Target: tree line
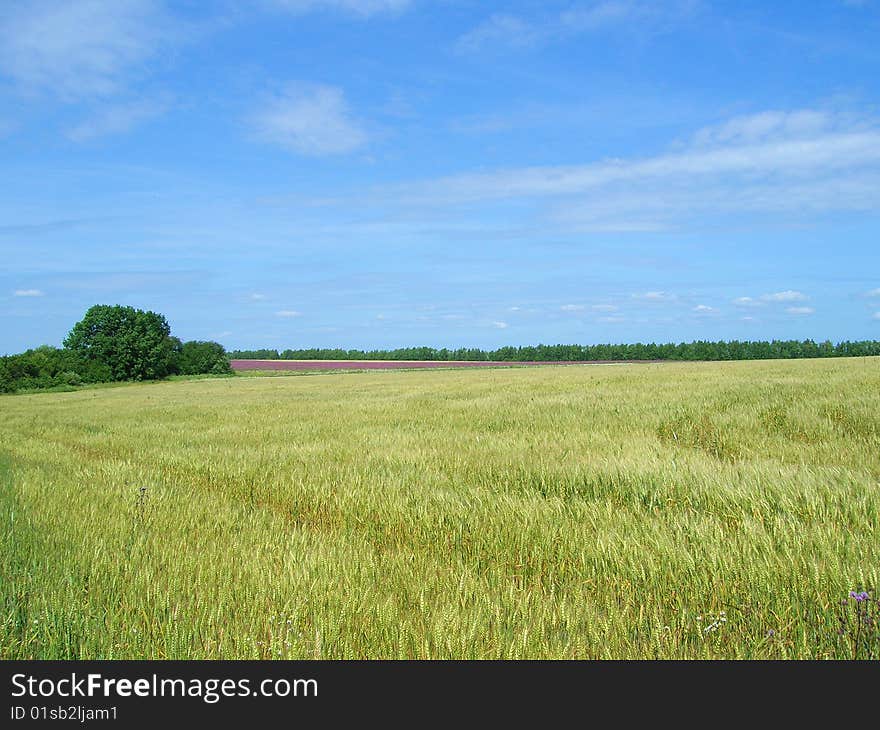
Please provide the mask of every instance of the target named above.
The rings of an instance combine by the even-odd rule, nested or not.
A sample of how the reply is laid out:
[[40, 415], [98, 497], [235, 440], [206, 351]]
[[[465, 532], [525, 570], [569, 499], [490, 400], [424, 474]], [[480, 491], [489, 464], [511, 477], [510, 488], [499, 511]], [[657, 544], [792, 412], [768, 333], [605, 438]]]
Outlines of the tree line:
[[164, 315], [120, 305], [96, 305], [88, 310], [82, 320], [76, 323], [66, 338], [61, 348], [45, 345], [19, 354], [0, 357], [0, 393], [50, 389], [65, 389], [91, 383], [161, 379], [171, 375], [232, 374], [224, 346], [212, 341], [182, 341], [172, 335]]
[[834, 344], [830, 341], [817, 342], [809, 340], [740, 341], [701, 341], [661, 344], [651, 343], [578, 345], [562, 345], [508, 346], [493, 350], [474, 348], [450, 349], [446, 348], [414, 347], [385, 350], [329, 349], [320, 348], [279, 350], [275, 349], [236, 350], [230, 352], [231, 359], [300, 360], [402, 360], [544, 362], [608, 360], [612, 361], [635, 360], [708, 361], [872, 356], [880, 355], [880, 341], [845, 341]]

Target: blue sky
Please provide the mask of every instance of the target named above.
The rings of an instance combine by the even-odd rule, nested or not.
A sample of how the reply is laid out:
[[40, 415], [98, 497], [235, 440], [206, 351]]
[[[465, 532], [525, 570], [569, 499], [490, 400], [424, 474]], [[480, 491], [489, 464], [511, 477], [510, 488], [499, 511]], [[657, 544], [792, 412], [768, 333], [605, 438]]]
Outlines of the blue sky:
[[216, 339], [231, 348], [450, 346], [777, 338], [880, 339], [880, 1], [738, 2], [625, 0], [486, 2], [471, 0], [4, 0], [0, 7], [0, 354], [60, 341], [90, 305], [116, 302], [162, 312], [181, 339]]

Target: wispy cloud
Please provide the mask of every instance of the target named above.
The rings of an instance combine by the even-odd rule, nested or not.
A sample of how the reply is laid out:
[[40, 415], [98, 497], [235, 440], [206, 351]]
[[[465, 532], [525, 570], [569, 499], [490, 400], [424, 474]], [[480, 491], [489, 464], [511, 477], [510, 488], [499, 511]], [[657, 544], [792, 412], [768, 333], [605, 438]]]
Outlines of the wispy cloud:
[[681, 22], [693, 16], [700, 6], [698, 0], [667, 0], [661, 3], [642, 0], [603, 0], [573, 7], [561, 13], [555, 23], [557, 27], [556, 35], [574, 35], [583, 33], [600, 32], [616, 27], [630, 31], [635, 30], [656, 32], [678, 26]]
[[880, 211], [880, 118], [800, 110], [786, 115], [784, 121], [755, 123], [752, 130], [747, 117], [738, 117], [736, 125], [719, 124], [694, 132], [685, 142], [670, 140], [663, 152], [650, 156], [600, 160], [582, 164], [521, 167], [459, 174], [376, 186], [353, 195], [317, 200], [323, 206], [336, 206], [347, 214], [385, 206], [394, 209], [412, 227], [417, 216], [429, 216], [433, 226], [459, 227], [462, 210], [523, 201], [527, 225], [561, 233], [622, 233], [645, 234], [698, 227], [740, 225], [747, 215], [749, 226], [761, 227], [787, 221], [806, 226], [826, 215]]
[[872, 318], [872, 319], [876, 320], [880, 320], [880, 311], [879, 311], [875, 313], [874, 314]]
[[120, 104], [103, 107], [92, 117], [69, 129], [67, 133], [68, 138], [76, 142], [84, 142], [111, 135], [122, 134], [151, 119], [160, 116], [166, 112], [169, 107], [169, 103], [167, 99], [137, 101], [125, 104]]
[[266, 295], [261, 293], [255, 292], [250, 295], [250, 299], [254, 301], [261, 301], [267, 299]]
[[723, 144], [735, 144], [752, 143], [772, 139], [808, 138], [833, 128], [835, 124], [835, 116], [825, 111], [809, 109], [787, 111], [770, 110], [749, 115], [738, 116], [719, 124], [701, 129], [693, 137], [694, 144], [698, 146], [709, 146]]
[[568, 39], [582, 34], [604, 31], [617, 27], [626, 30], [654, 30], [670, 25], [692, 13], [695, 3], [687, 0], [674, 0], [660, 4], [635, 0], [604, 0], [600, 2], [582, 3], [561, 12], [526, 18], [504, 13], [496, 13], [459, 37], [455, 47], [457, 51], [464, 53], [474, 53], [490, 49], [520, 49]]
[[804, 110], [787, 114], [760, 114], [698, 131], [689, 142], [670, 146], [670, 151], [651, 157], [608, 160], [579, 165], [529, 167], [459, 175], [409, 185], [396, 191], [399, 200], [413, 204], [452, 205], [465, 202], [524, 199], [549, 200], [553, 205], [549, 212], [550, 222], [569, 229], [652, 231], [705, 216], [747, 213], [803, 214], [836, 211], [871, 211], [880, 208], [880, 125], [876, 119], [865, 120]]
[[339, 11], [364, 18], [379, 14], [400, 12], [408, 8], [411, 4], [411, 0], [269, 0], [271, 4], [278, 8], [299, 14], [317, 11]]
[[591, 306], [591, 310], [598, 312], [615, 312], [619, 310], [619, 306], [608, 304], [596, 304]]
[[9, 225], [0, 225], [0, 236], [17, 236], [23, 234], [40, 233], [54, 231], [62, 231], [71, 230], [92, 224], [105, 222], [113, 220], [113, 216], [87, 217], [49, 220], [31, 223], [21, 223]]
[[872, 129], [825, 133], [806, 139], [771, 140], [688, 150], [677, 153], [642, 159], [609, 161], [580, 166], [526, 168], [502, 172], [460, 176], [440, 181], [437, 187], [447, 192], [457, 187], [459, 197], [500, 198], [545, 195], [569, 195], [582, 193], [614, 184], [689, 178], [695, 183], [710, 176], [738, 174], [756, 175], [762, 173], [803, 175], [812, 172], [831, 172], [880, 163], [880, 131]]
[[880, 297], [880, 288], [879, 288], [872, 290], [867, 293], [867, 296], [872, 297]]
[[367, 134], [351, 115], [342, 90], [337, 87], [296, 83], [288, 85], [283, 93], [268, 101], [251, 119], [256, 135], [264, 141], [282, 146], [302, 155], [319, 156], [349, 153], [363, 146], [368, 140]]
[[515, 48], [522, 48], [536, 45], [546, 37], [547, 29], [513, 16], [499, 13], [493, 15], [485, 21], [460, 37], [456, 44], [456, 50], [462, 53], [471, 53], [479, 51], [488, 45]]
[[632, 295], [633, 298], [652, 302], [668, 302], [675, 301], [678, 297], [674, 294], [663, 291], [650, 291], [642, 293], [636, 293]]
[[294, 318], [302, 316], [301, 312], [294, 310], [280, 310], [275, 313], [277, 317], [282, 318]]
[[494, 321], [491, 323], [494, 328], [502, 329], [506, 329], [509, 326], [507, 322], [501, 321]]
[[44, 296], [44, 292], [38, 289], [18, 289], [14, 291], [14, 297], [39, 297]]
[[560, 310], [568, 312], [575, 312], [582, 311], [586, 309], [585, 305], [571, 304], [561, 305]]
[[138, 72], [148, 60], [155, 56], [162, 45], [176, 34], [161, 0], [39, 0], [35, 2], [7, 2], [0, 12], [0, 73], [12, 79], [25, 90], [48, 92], [67, 99], [110, 95], [127, 86], [129, 74]]
[[762, 302], [752, 297], [746, 296], [734, 298], [733, 303], [734, 305], [742, 307], [752, 307], [761, 306]]
[[694, 313], [705, 314], [716, 313], [718, 310], [715, 308], [707, 305], [701, 304], [697, 304], [693, 309]]
[[[736, 298], [732, 301], [735, 306], [742, 307], [758, 307], [763, 306], [768, 303], [788, 303], [805, 301], [809, 299], [807, 295], [801, 292], [793, 290], [786, 290], [778, 292], [764, 294], [757, 298], [749, 296], [744, 296]], [[792, 307], [787, 310], [791, 313], [812, 313], [813, 310], [807, 307]], [[795, 311], [800, 309], [810, 311], [799, 311]]]
[[762, 295], [761, 299], [765, 301], [774, 302], [783, 302], [804, 301], [809, 298], [801, 292], [790, 290], [780, 292]]
[[788, 307], [785, 311], [790, 314], [795, 315], [807, 315], [812, 314], [816, 311], [813, 308], [804, 306], [800, 306], [796, 307]]

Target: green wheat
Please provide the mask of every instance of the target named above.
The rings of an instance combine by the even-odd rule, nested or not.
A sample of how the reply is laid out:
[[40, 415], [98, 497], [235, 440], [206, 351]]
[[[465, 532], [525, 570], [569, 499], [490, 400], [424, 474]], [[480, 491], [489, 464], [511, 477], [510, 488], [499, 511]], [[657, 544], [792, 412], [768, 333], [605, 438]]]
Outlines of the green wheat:
[[849, 589], [880, 587], [880, 359], [658, 364], [362, 373], [187, 381], [0, 398], [0, 656], [8, 658], [828, 658], [848, 655], [836, 632], [836, 608]]

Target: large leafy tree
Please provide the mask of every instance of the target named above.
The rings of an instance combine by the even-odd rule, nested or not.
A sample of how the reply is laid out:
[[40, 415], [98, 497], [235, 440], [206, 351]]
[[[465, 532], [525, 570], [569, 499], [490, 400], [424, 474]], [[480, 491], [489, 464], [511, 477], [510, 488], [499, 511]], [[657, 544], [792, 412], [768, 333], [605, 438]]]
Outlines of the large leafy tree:
[[85, 359], [102, 363], [108, 367], [113, 380], [139, 380], [160, 378], [170, 374], [174, 363], [174, 341], [170, 336], [170, 328], [164, 316], [156, 313], [118, 305], [96, 305], [89, 309], [81, 321], [75, 324], [64, 342], [64, 346]]

